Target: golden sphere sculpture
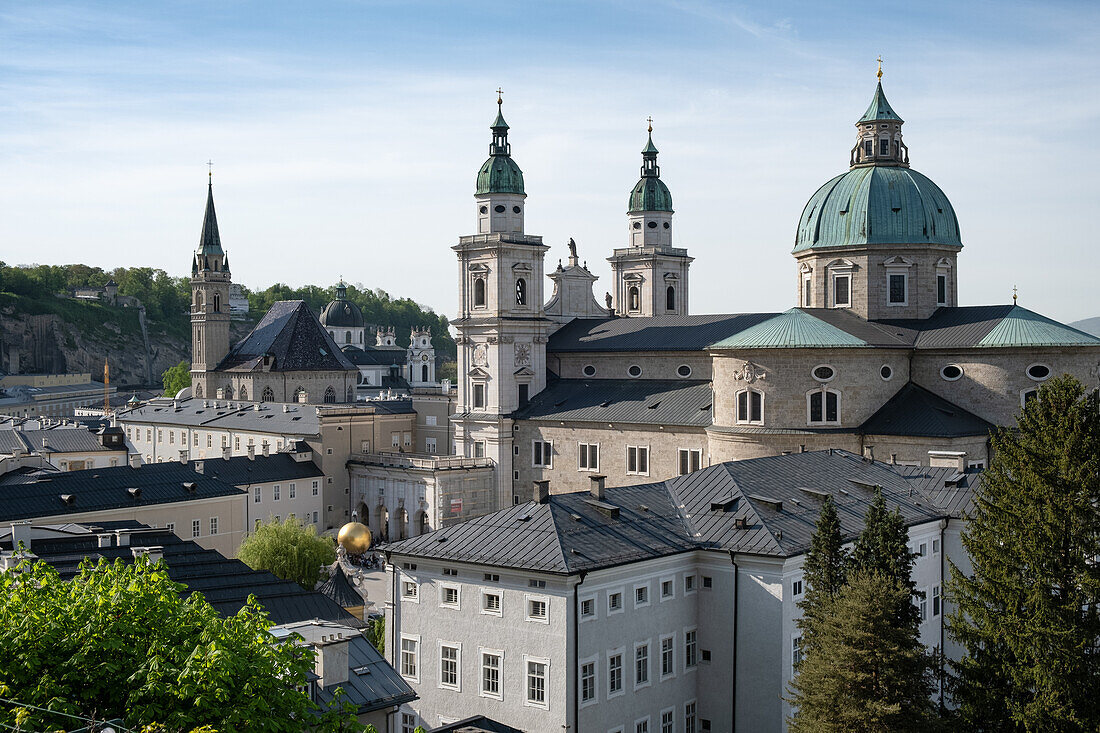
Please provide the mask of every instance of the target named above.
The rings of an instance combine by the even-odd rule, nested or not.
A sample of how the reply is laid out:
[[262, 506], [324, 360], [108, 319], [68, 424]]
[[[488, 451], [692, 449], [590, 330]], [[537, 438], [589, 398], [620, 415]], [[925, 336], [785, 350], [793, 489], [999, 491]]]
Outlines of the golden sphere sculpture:
[[364, 554], [372, 545], [372, 533], [367, 526], [359, 522], [349, 522], [340, 528], [337, 538], [338, 544], [343, 547], [350, 554]]

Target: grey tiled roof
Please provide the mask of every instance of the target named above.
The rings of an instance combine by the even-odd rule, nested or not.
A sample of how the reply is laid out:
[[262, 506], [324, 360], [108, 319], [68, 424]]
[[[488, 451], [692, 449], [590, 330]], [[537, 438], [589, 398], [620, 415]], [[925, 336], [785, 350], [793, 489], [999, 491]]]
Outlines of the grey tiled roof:
[[889, 508], [898, 507], [908, 526], [959, 515], [968, 505], [981, 476], [970, 473], [959, 487], [954, 469], [915, 469], [868, 461], [846, 451], [832, 450], [769, 457], [714, 465], [697, 472], [658, 483], [606, 489], [602, 508], [594, 503], [588, 491], [551, 496], [546, 504], [530, 502], [383, 547], [396, 555], [568, 574], [702, 549], [782, 557], [797, 555], [807, 551], [824, 493], [830, 494], [837, 504], [843, 535], [852, 540], [862, 529], [864, 515], [873, 498], [875, 485], [881, 487]]
[[324, 477], [324, 473], [316, 465], [313, 461], [296, 461], [290, 453], [276, 453], [267, 456], [257, 455], [253, 460], [246, 456], [236, 456], [228, 459], [218, 458], [190, 461], [188, 465], [194, 469], [197, 463], [202, 463], [202, 474], [236, 486], [244, 486], [249, 484], [299, 480]]
[[978, 416], [914, 383], [907, 383], [858, 429], [862, 434], [903, 436], [944, 437], [983, 436], [990, 434], [994, 426]]
[[263, 360], [265, 355], [273, 357], [269, 371], [332, 371], [351, 370], [356, 368], [339, 349], [304, 301], [276, 301], [247, 337], [237, 344], [217, 367], [217, 371], [251, 371], [264, 369]]
[[639, 317], [600, 319], [575, 319], [557, 331], [549, 339], [548, 350], [552, 352], [653, 351], [701, 351], [709, 345], [779, 314], [774, 313], [700, 315]]
[[572, 380], [564, 379], [552, 383], [515, 414], [517, 418], [529, 420], [549, 420], [587, 422], [678, 425], [705, 427], [711, 423], [712, 392], [709, 382], [684, 380]]
[[50, 451], [66, 453], [73, 452], [90, 452], [111, 451], [125, 454], [126, 450], [125, 444], [113, 448], [104, 446], [98, 436], [83, 427], [74, 428], [13, 431], [22, 438], [28, 450], [43, 450], [44, 440]]
[[316, 587], [316, 591], [324, 595], [345, 608], [364, 605], [364, 599], [352, 586], [339, 563], [337, 563], [334, 572], [320, 585]]
[[412, 412], [411, 399], [379, 400], [349, 404], [316, 405], [296, 403], [263, 403], [217, 400], [189, 399], [180, 401], [177, 408], [170, 399], [151, 402], [134, 409], [120, 411], [118, 418], [121, 424], [154, 424], [195, 426], [287, 435], [312, 436], [319, 435], [320, 421], [319, 414], [326, 411], [371, 408], [378, 414], [400, 414]]
[[430, 733], [524, 733], [521, 730], [496, 721], [483, 715], [478, 715], [432, 729]]
[[385, 347], [365, 346], [361, 348], [356, 346], [344, 346], [342, 352], [349, 361], [356, 365], [392, 366], [397, 365], [404, 366], [407, 361], [407, 351], [400, 347]]
[[337, 688], [342, 688], [344, 692], [343, 700], [355, 706], [358, 713], [361, 714], [403, 704], [417, 699], [415, 692], [371, 644], [362, 635], [349, 638], [348, 647], [349, 677], [347, 681], [320, 688], [318, 702], [325, 704], [332, 702]]
[[[186, 465], [173, 462], [147, 464], [137, 467], [125, 466], [98, 468], [67, 472], [10, 473], [0, 478], [0, 522], [39, 517], [62, 516], [68, 514], [181, 502], [227, 496], [243, 495], [243, 490], [217, 478], [197, 473]], [[140, 489], [140, 496], [134, 497], [128, 489]], [[72, 496], [72, 503], [65, 503], [63, 495]], [[184, 484], [194, 484], [194, 491], [189, 490]]]

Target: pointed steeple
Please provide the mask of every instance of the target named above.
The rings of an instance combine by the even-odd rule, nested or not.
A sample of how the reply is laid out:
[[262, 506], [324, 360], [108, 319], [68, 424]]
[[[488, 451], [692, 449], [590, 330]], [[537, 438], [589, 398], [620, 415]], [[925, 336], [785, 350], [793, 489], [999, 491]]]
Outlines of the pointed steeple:
[[202, 255], [224, 255], [221, 243], [213, 198], [211, 181], [208, 185], [208, 196], [198, 253]]
[[648, 138], [646, 146], [642, 150], [643, 163], [640, 174], [644, 177], [660, 177], [659, 168], [656, 161], [659, 151], [655, 146], [652, 139], [652, 118], [647, 118], [648, 126]]
[[900, 117], [892, 108], [885, 96], [881, 82], [880, 80], [877, 84], [876, 91], [870, 104], [866, 111], [856, 124], [861, 123], [881, 120], [888, 121], [904, 122]]

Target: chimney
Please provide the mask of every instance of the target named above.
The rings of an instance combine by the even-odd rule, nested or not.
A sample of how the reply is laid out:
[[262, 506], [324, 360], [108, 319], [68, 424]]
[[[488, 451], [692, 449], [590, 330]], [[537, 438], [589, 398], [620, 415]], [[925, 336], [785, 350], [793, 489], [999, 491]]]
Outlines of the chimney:
[[104, 533], [97, 535], [97, 548], [108, 548], [113, 546], [112, 538], [111, 534]]
[[255, 448], [254, 444], [249, 444], [247, 447], [247, 454], [249, 459], [254, 461], [256, 456], [255, 453]]
[[264, 441], [261, 447], [263, 457], [264, 456], [270, 456], [270, 444], [266, 441]]
[[150, 563], [155, 563], [163, 558], [163, 546], [152, 546], [146, 547], [132, 546], [131, 551], [134, 558], [136, 560], [142, 557], [146, 557]]
[[188, 450], [184, 449], [179, 449], [179, 462], [182, 464], [188, 464]]
[[606, 476], [602, 475], [590, 475], [590, 493], [593, 498], [602, 502], [605, 498], [605, 484]]
[[805, 444], [800, 444], [799, 449], [799, 453], [804, 453], [806, 452], [806, 448]]
[[896, 465], [897, 463], [897, 453], [891, 453], [891, 458], [890, 463]]
[[200, 474], [204, 474], [204, 461], [200, 460], [196, 460], [194, 463], [194, 471]]
[[533, 500], [539, 504], [545, 504], [549, 502], [550, 488], [550, 482], [547, 480], [539, 480], [534, 482]]
[[231, 457], [232, 453], [232, 448], [227, 445], [222, 450], [222, 455], [223, 459], [228, 461]]
[[331, 685], [347, 683], [349, 668], [348, 640], [341, 635], [332, 634], [326, 641], [322, 636], [322, 642], [317, 644], [317, 655], [315, 659], [315, 672], [320, 678], [319, 683], [323, 688]]
[[20, 542], [24, 545], [25, 550], [30, 551], [32, 544], [32, 530], [31, 521], [26, 521], [11, 523], [12, 545], [13, 550], [18, 550]]
[[115, 535], [117, 539], [116, 546], [122, 547], [130, 545], [130, 530], [123, 529], [115, 530]]
[[141, 464], [141, 455], [136, 453], [129, 456], [129, 462], [130, 466], [134, 468], [138, 468]]

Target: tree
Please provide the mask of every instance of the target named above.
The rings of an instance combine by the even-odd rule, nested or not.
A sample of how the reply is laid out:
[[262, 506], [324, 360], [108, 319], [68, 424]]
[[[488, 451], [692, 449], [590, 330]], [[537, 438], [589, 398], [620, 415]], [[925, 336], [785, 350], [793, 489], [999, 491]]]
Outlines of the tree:
[[251, 568], [257, 570], [267, 570], [280, 578], [294, 580], [307, 590], [312, 590], [319, 579], [321, 565], [329, 565], [335, 561], [335, 550], [331, 540], [317, 536], [313, 526], [303, 526], [293, 515], [282, 521], [274, 519], [261, 525], [243, 541], [238, 551], [238, 558]]
[[379, 653], [385, 654], [385, 620], [384, 616], [378, 616], [369, 620], [365, 633], [366, 637]]
[[802, 649], [805, 654], [813, 644], [815, 634], [820, 623], [829, 612], [830, 603], [844, 586], [846, 575], [847, 553], [844, 548], [836, 506], [831, 496], [827, 495], [822, 505], [811, 542], [811, 546], [803, 566], [805, 590], [804, 598], [799, 604], [803, 614], [798, 624], [802, 634]]
[[1096, 650], [1100, 632], [1100, 502], [1100, 398], [1069, 375], [1048, 381], [1017, 417], [1017, 429], [997, 430], [992, 439], [994, 457], [969, 513], [962, 540], [974, 570], [970, 575], [952, 562], [947, 594], [956, 607], [948, 617], [948, 631], [966, 652], [953, 666], [957, 676], [954, 698], [964, 723], [979, 731], [1100, 730], [1100, 653]]
[[[301, 732], [303, 720], [323, 714], [297, 686], [304, 685], [313, 666], [313, 651], [294, 643], [280, 643], [267, 633], [272, 624], [253, 598], [234, 616], [223, 617], [197, 592], [181, 598], [185, 586], [170, 581], [162, 562], [110, 563], [102, 559], [96, 565], [85, 559], [76, 578], [66, 582], [47, 563], [24, 561], [0, 576], [0, 696], [21, 704], [0, 703], [0, 726], [11, 727], [18, 723], [22, 730], [53, 730], [78, 728], [63, 716], [26, 707], [31, 705], [64, 714], [99, 720], [122, 718], [132, 729], [148, 725], [158, 731], [188, 731], [208, 725], [219, 731]], [[329, 716], [330, 725], [344, 724], [341, 715]]]
[[790, 733], [890, 733], [923, 732], [937, 730], [938, 721], [931, 695], [933, 682], [929, 661], [915, 624], [898, 625], [896, 615], [897, 605], [910, 602], [910, 589], [878, 571], [855, 570], [849, 577], [846, 585], [829, 604], [829, 613], [822, 616], [813, 651], [804, 657], [790, 686], [792, 695], [788, 700], [797, 711], [788, 720]]
[[910, 551], [908, 545], [908, 533], [898, 507], [891, 513], [887, 508], [880, 487], [876, 487], [874, 497], [865, 516], [863, 529], [856, 541], [851, 558], [851, 570], [878, 573], [893, 579], [909, 591], [910, 595], [897, 609], [899, 625], [919, 624], [919, 610], [912, 602], [912, 595], [919, 595], [911, 576], [911, 571], [915, 554]]
[[181, 390], [191, 386], [190, 363], [186, 361], [182, 361], [166, 370], [162, 374], [162, 379], [164, 390], [165, 397], [173, 397]]

